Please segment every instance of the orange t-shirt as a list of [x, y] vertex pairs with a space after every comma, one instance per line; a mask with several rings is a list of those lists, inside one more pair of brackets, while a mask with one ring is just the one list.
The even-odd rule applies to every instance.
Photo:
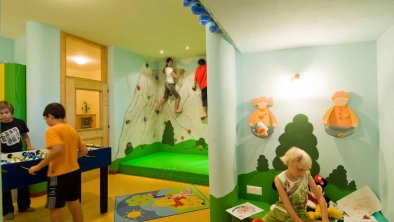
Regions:
[[48, 168], [48, 177], [53, 176], [57, 176], [65, 174], [76, 170], [80, 168], [78, 162], [78, 149], [84, 145], [77, 131], [71, 126], [67, 124], [63, 123], [59, 123], [48, 128], [45, 133], [46, 141], [46, 148], [51, 152], [52, 147], [55, 145], [63, 145], [63, 152], [50, 162]]
[[198, 82], [199, 86], [201, 90], [207, 87], [207, 68], [206, 64], [204, 65], [202, 65], [197, 68], [195, 74], [195, 81]]

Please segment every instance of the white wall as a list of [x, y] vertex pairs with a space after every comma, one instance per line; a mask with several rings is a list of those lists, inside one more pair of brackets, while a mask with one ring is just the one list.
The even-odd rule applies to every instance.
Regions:
[[142, 57], [126, 50], [112, 46], [108, 48], [109, 80], [109, 120], [110, 124], [109, 137], [110, 146], [112, 147], [112, 158], [114, 159], [119, 149], [118, 147], [125, 114], [128, 107], [131, 102], [140, 73], [144, 63], [145, 63], [145, 59]]
[[394, 221], [394, 195], [393, 191], [394, 183], [394, 178], [392, 170], [394, 169], [394, 162], [392, 159], [394, 155], [393, 143], [394, 143], [393, 131], [392, 127], [394, 124], [393, 112], [394, 114], [394, 102], [393, 104], [394, 92], [393, 84], [394, 82], [394, 64], [393, 60], [394, 56], [394, 26], [393, 26], [385, 32], [377, 41], [378, 80], [378, 90], [379, 112], [380, 147], [379, 164], [379, 188], [381, 200], [383, 207], [383, 213], [390, 221]]
[[[320, 157], [317, 161], [321, 168], [322, 177], [326, 177], [339, 165], [343, 165], [347, 171], [348, 182], [355, 180], [358, 187], [368, 185], [378, 194], [378, 164], [379, 142], [377, 96], [377, 78], [376, 47], [375, 42], [360, 43], [320, 47], [302, 48], [242, 55], [238, 60], [239, 68], [237, 72], [237, 139], [237, 149], [240, 174], [256, 170], [258, 155], [263, 154], [268, 158], [271, 169], [276, 149], [279, 144], [278, 138], [284, 131], [284, 127], [291, 122], [294, 116], [301, 113], [307, 115], [314, 128], [313, 134], [317, 137]], [[344, 90], [350, 92], [351, 99], [349, 105], [357, 115], [359, 119], [359, 127], [353, 135], [345, 138], [336, 138], [329, 135], [324, 131], [322, 120], [323, 115], [332, 105], [331, 95], [338, 90]], [[255, 109], [249, 101], [259, 96], [273, 96], [274, 104], [271, 109], [278, 119], [278, 124], [274, 132], [269, 138], [263, 139], [255, 137], [250, 131], [248, 124], [248, 118]], [[293, 89], [291, 85], [291, 77], [297, 73], [301, 74], [301, 83], [307, 83], [299, 89]]]
[[60, 31], [51, 27], [35, 22], [27, 22], [26, 39], [26, 45], [27, 71], [26, 75], [27, 109], [27, 124], [30, 130], [29, 134], [33, 147], [42, 149], [45, 148], [44, 133], [47, 127], [45, 122], [42, 117], [43, 110], [48, 103], [55, 102], [60, 102]]

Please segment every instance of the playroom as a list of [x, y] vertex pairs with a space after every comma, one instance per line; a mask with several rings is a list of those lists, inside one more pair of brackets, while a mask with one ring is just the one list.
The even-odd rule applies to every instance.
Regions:
[[[3, 148], [11, 138], [8, 130], [3, 131], [3, 118], [1, 136], [2, 146], [2, 221], [50, 221], [50, 212], [47, 208], [47, 169], [43, 168], [37, 175], [30, 175], [28, 169], [47, 157], [45, 134], [48, 126], [42, 112], [48, 103], [59, 102], [64, 106], [66, 114], [65, 122], [71, 125], [88, 145], [88, 153], [78, 160], [82, 172], [81, 205], [85, 221], [244, 221], [267, 222], [274, 212], [283, 211], [286, 217], [294, 216], [288, 206], [279, 200], [289, 198], [300, 210], [296, 214], [309, 220], [325, 220], [325, 213], [333, 221], [394, 221], [394, 198], [389, 189], [394, 183], [394, 179], [389, 170], [393, 168], [390, 130], [393, 108], [391, 104], [394, 45], [394, 4], [391, 0], [367, 1], [279, 1], [274, 3], [263, 1], [150, 1], [86, 2], [84, 6], [76, 3], [38, 1], [34, 3], [17, 0], [2, 0], [1, 4], [0, 55], [0, 101], [5, 100], [14, 105], [13, 116], [26, 122], [31, 145], [25, 142], [21, 152], [3, 152]], [[293, 168], [283, 157], [297, 146], [310, 161], [301, 168]], [[284, 184], [299, 181], [291, 169], [303, 170], [304, 186], [293, 195]], [[16, 188], [28, 187], [31, 204], [23, 209], [19, 208]], [[4, 207], [4, 194], [11, 190], [14, 211]], [[65, 221], [74, 221], [66, 206], [64, 210]], [[205, 83], [199, 78], [205, 73]]]

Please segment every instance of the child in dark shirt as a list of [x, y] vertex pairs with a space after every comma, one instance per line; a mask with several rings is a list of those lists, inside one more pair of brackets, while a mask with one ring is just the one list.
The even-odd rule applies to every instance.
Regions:
[[[6, 153], [17, 152], [22, 151], [23, 144], [22, 139], [24, 140], [28, 150], [33, 150], [28, 134], [29, 130], [26, 124], [23, 120], [13, 117], [14, 112], [14, 108], [12, 104], [6, 101], [0, 101], [0, 116], [1, 128], [0, 133], [1, 149], [1, 153]], [[17, 200], [18, 208], [19, 212], [33, 212], [36, 210], [30, 207], [31, 200], [30, 199], [30, 194], [29, 187], [23, 187], [17, 189]], [[3, 215], [5, 220], [12, 220], [14, 217], [14, 208], [12, 198], [11, 191], [5, 191], [2, 196], [3, 206]]]

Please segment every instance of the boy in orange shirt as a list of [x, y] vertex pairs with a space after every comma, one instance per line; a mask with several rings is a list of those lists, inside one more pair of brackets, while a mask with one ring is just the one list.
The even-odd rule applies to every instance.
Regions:
[[45, 131], [46, 143], [46, 147], [49, 151], [47, 157], [38, 164], [29, 168], [29, 173], [33, 175], [48, 164], [48, 178], [47, 201], [46, 207], [50, 209], [50, 215], [51, 221], [63, 221], [64, 213], [64, 207], [66, 204], [72, 215], [74, 222], [83, 222], [83, 214], [80, 202], [81, 190], [81, 172], [78, 162], [78, 158], [86, 155], [88, 151], [77, 131], [71, 126], [64, 122], [65, 114], [65, 109], [60, 103], [51, 103], [46, 106], [43, 113], [44, 118], [49, 128]]

